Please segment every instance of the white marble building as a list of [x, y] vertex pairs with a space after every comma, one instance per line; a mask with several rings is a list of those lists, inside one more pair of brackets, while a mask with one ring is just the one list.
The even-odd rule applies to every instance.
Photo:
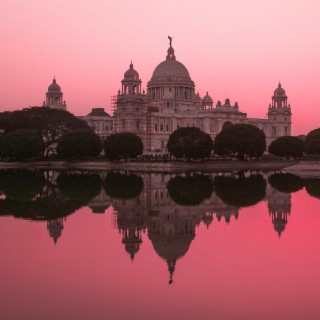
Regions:
[[268, 118], [262, 119], [248, 118], [246, 113], [240, 111], [237, 101], [233, 105], [228, 98], [224, 103], [217, 101], [215, 105], [208, 93], [202, 98], [195, 92], [195, 86], [186, 67], [180, 62], [176, 60], [174, 49], [170, 43], [167, 53], [166, 59], [157, 66], [147, 84], [147, 92], [141, 92], [141, 80], [138, 73], [133, 67], [132, 62], [121, 81], [122, 87], [118, 92], [113, 118], [114, 122], [113, 132], [122, 132], [129, 131], [138, 134], [141, 138], [144, 144], [145, 151], [157, 151], [166, 152], [166, 144], [171, 133], [179, 127], [194, 126], [199, 128], [210, 135], [214, 139], [226, 122], [234, 124], [239, 123], [247, 123], [255, 125], [265, 132], [268, 146], [275, 139], [283, 135], [291, 135], [291, 109], [287, 102], [286, 92], [279, 83], [272, 97], [272, 103], [268, 109]]

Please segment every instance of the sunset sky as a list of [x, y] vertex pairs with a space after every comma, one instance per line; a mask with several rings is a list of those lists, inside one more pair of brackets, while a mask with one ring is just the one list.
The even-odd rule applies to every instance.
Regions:
[[186, 66], [196, 86], [196, 91], [203, 97], [208, 90], [215, 103], [226, 98], [239, 103], [240, 111], [248, 113], [248, 117], [264, 118], [274, 90], [280, 80], [292, 108], [292, 134], [304, 134], [320, 126], [320, 0], [166, 0], [156, 1], [138, 0], [134, 1], [126, 0], [0, 0], [0, 39], [1, 43], [0, 76], [0, 111], [19, 109], [29, 106], [41, 105], [48, 87], [54, 75], [62, 89], [69, 111], [77, 115], [87, 115], [93, 107], [103, 107], [110, 113], [111, 96], [116, 94], [124, 74], [132, 60], [145, 88], [156, 66], [165, 59], [169, 43], [167, 36], [172, 35], [176, 58]]

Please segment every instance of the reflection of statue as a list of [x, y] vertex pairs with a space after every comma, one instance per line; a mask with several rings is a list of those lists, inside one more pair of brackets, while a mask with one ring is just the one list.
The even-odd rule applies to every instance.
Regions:
[[172, 44], [172, 37], [168, 36], [168, 38], [170, 42], [170, 44], [169, 42], [171, 48]]

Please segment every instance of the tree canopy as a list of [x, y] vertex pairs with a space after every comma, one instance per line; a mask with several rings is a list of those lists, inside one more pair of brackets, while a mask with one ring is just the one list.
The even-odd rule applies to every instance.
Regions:
[[298, 176], [295, 175], [290, 173], [277, 173], [268, 177], [268, 182], [269, 182], [271, 186], [280, 192], [287, 193], [292, 193], [298, 191], [304, 187], [304, 183], [303, 179]]
[[303, 140], [299, 139], [298, 137], [288, 136], [282, 136], [273, 141], [270, 145], [268, 149], [269, 153], [270, 153], [277, 156], [286, 157], [291, 157], [298, 158], [302, 157], [304, 150], [304, 144]]
[[70, 132], [65, 134], [59, 138], [57, 145], [57, 153], [59, 157], [71, 159], [72, 158], [81, 159], [91, 157], [97, 157], [100, 153], [102, 148], [102, 144], [99, 136], [92, 132], [88, 131], [76, 131]]
[[137, 135], [133, 133], [127, 132], [119, 133], [112, 134], [105, 139], [104, 146], [104, 150], [106, 157], [112, 160], [118, 160], [123, 159], [127, 160], [129, 158], [135, 158], [143, 153], [143, 144], [141, 138]]
[[[98, 187], [94, 187], [99, 183], [82, 183], [82, 178], [78, 186], [79, 180], [74, 176], [69, 179], [68, 183], [60, 180], [67, 180], [62, 177], [58, 178], [62, 191], [59, 189], [54, 181], [50, 181], [49, 177], [41, 171], [32, 171], [31, 170], [8, 170], [0, 172], [0, 191], [6, 195], [5, 199], [0, 199], [0, 216], [5, 215], [11, 215], [20, 218], [34, 220], [48, 220], [66, 216], [71, 214], [80, 208], [89, 201], [92, 197], [96, 195], [98, 191]], [[75, 188], [83, 192], [76, 192]], [[99, 181], [95, 177], [94, 181]], [[75, 196], [71, 195], [78, 194]], [[101, 180], [100, 183], [101, 190]]]
[[205, 133], [198, 128], [194, 127], [182, 127], [174, 131], [170, 136], [168, 141], [167, 146], [169, 153], [178, 158], [185, 157], [189, 159], [191, 158], [196, 159], [208, 157], [210, 156], [213, 148], [213, 143], [210, 135]]
[[34, 158], [40, 156], [43, 145], [41, 137], [36, 133], [30, 130], [26, 129], [20, 129], [4, 134], [1, 138], [1, 145], [0, 143], [2, 157], [7, 157], [12, 160], [24, 160]]
[[94, 174], [84, 173], [78, 174], [66, 172], [59, 173], [57, 180], [57, 184], [60, 191], [63, 196], [69, 199], [79, 201], [84, 205], [88, 203], [92, 198], [96, 197], [100, 193], [102, 186], [102, 182], [100, 177], [98, 174]]
[[128, 173], [123, 174], [116, 172], [112, 172], [107, 175], [103, 184], [106, 194], [115, 199], [129, 199], [138, 197], [142, 191], [144, 186], [143, 179], [135, 174], [126, 174]]
[[234, 125], [228, 126], [221, 131], [216, 137], [214, 141], [214, 152], [219, 155], [235, 156], [241, 159], [248, 157], [259, 157], [263, 154], [266, 149], [266, 137], [263, 131], [253, 125], [247, 124], [236, 124]]
[[245, 177], [241, 172], [238, 177], [220, 176], [216, 176], [214, 180], [214, 189], [217, 195], [227, 204], [238, 207], [252, 206], [260, 201], [265, 197], [266, 193], [266, 182], [261, 174], [256, 174]]
[[198, 175], [183, 177], [179, 175], [170, 179], [167, 185], [167, 188], [170, 196], [174, 202], [180, 205], [194, 206], [198, 205], [206, 199], [210, 197], [213, 191], [213, 183], [212, 179], [208, 176], [202, 175]]
[[320, 199], [320, 179], [316, 179], [308, 178], [309, 179], [305, 179], [305, 187], [308, 194], [313, 197]]
[[306, 137], [305, 142], [305, 152], [308, 154], [320, 154], [320, 128], [310, 131]]
[[15, 130], [24, 129], [28, 129], [33, 131], [41, 137], [43, 142], [42, 154], [47, 156], [55, 152], [55, 145], [60, 137], [67, 132], [79, 130], [85, 130], [92, 131], [88, 124], [67, 111], [49, 108], [50, 107], [32, 107], [17, 111], [0, 113], [0, 131], [7, 133]]

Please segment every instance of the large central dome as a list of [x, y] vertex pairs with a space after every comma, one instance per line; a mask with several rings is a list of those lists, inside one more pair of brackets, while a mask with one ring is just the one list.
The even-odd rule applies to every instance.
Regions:
[[174, 50], [172, 46], [170, 46], [167, 52], [167, 56], [165, 61], [161, 62], [155, 69], [152, 76], [151, 80], [149, 81], [150, 85], [152, 83], [177, 82], [175, 81], [193, 85], [193, 82], [190, 77], [189, 73], [187, 69], [181, 62], [177, 61], [174, 54]]
[[187, 69], [183, 64], [176, 60], [171, 59], [167, 59], [159, 64], [155, 69], [152, 76], [152, 79], [159, 78], [170, 77], [174, 77], [185, 78], [189, 80], [191, 80], [189, 73]]

